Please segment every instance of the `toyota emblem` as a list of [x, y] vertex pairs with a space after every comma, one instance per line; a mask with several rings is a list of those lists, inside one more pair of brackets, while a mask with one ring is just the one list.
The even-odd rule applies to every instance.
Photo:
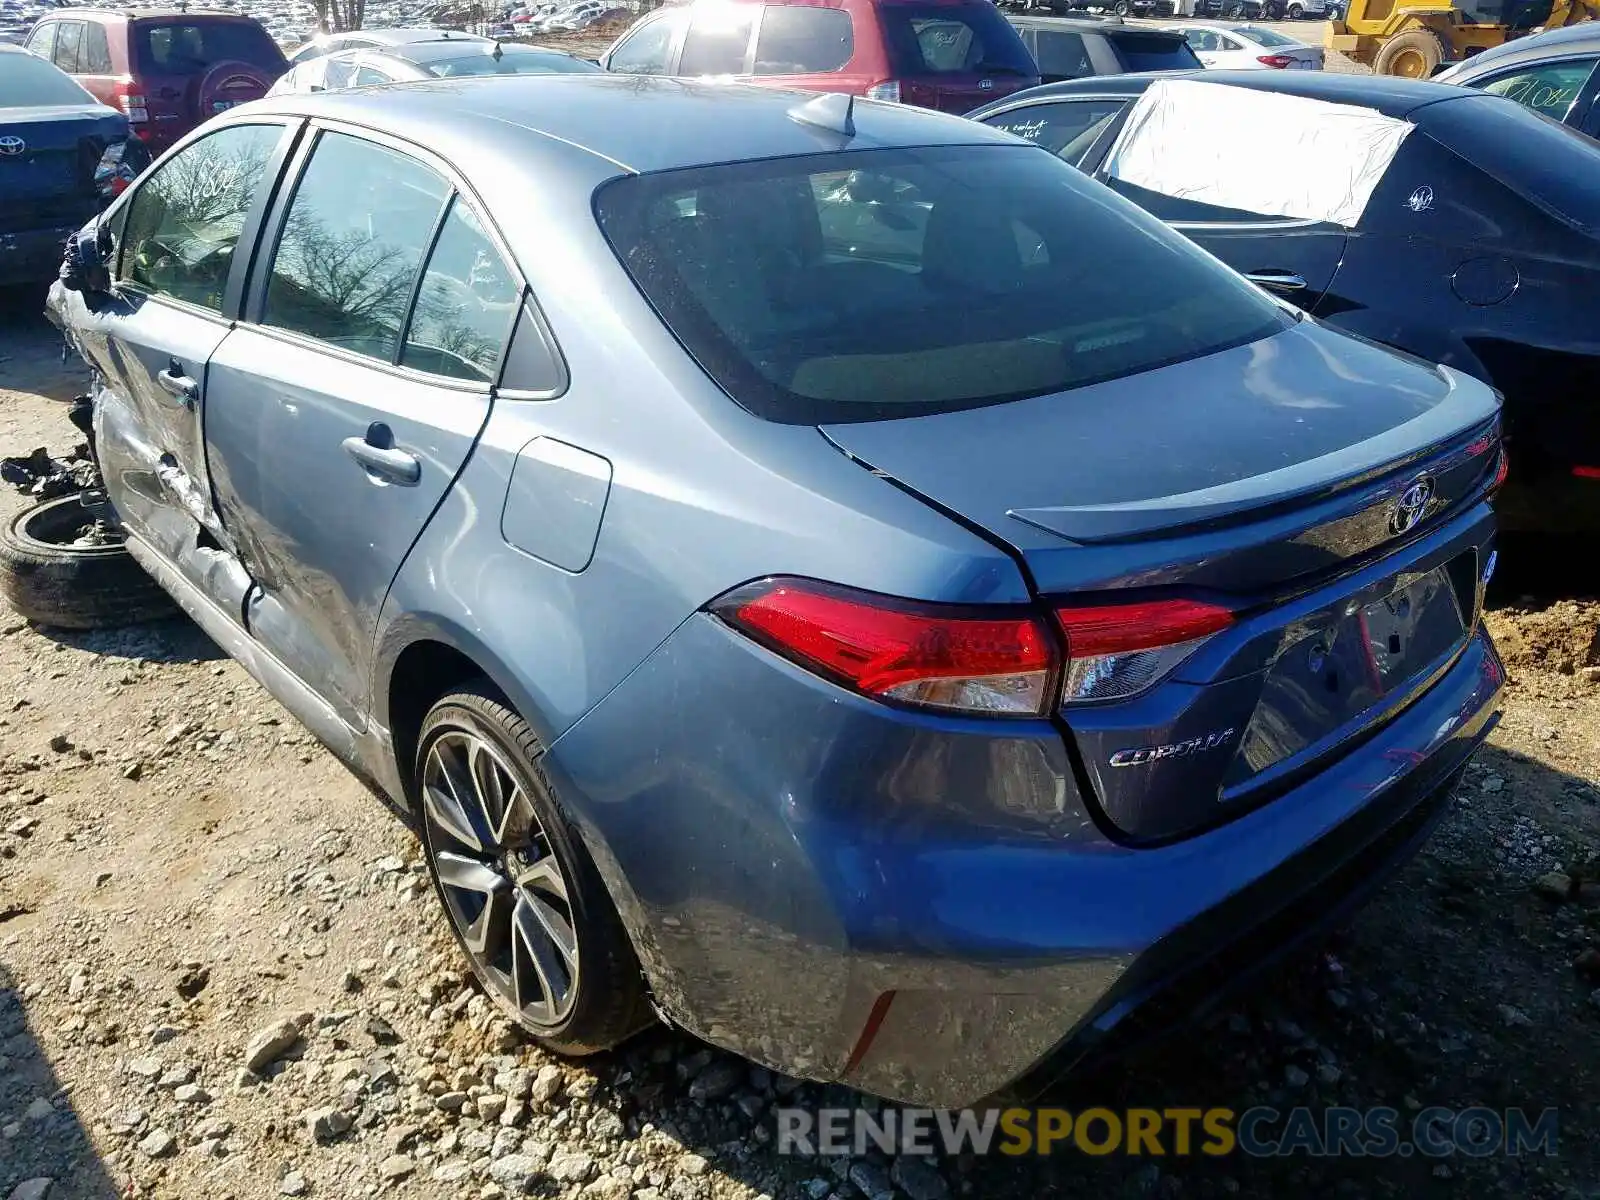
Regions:
[[12, 135], [0, 136], [0, 156], [8, 157], [21, 155], [26, 150], [26, 142], [20, 137]]
[[1431, 476], [1423, 475], [1412, 481], [1401, 494], [1390, 513], [1389, 526], [1391, 533], [1397, 535], [1409, 532], [1423, 519], [1434, 496], [1434, 481]]

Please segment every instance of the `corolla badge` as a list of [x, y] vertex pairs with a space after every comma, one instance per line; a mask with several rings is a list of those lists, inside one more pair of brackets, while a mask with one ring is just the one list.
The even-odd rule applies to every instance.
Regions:
[[1432, 187], [1423, 186], [1414, 190], [1406, 201], [1407, 207], [1416, 213], [1420, 213], [1431, 210], [1434, 205], [1434, 193]]
[[1234, 726], [1175, 743], [1122, 749], [1109, 756], [1109, 765], [1113, 767], [1128, 767], [1144, 765], [1175, 758], [1182, 758], [1219, 748], [1231, 742], [1236, 734]]
[[1423, 475], [1412, 481], [1402, 493], [1390, 511], [1389, 527], [1391, 534], [1398, 535], [1411, 531], [1423, 518], [1434, 495], [1434, 482], [1431, 476]]
[[26, 150], [26, 142], [20, 137], [12, 135], [0, 136], [0, 156], [8, 157], [21, 155]]

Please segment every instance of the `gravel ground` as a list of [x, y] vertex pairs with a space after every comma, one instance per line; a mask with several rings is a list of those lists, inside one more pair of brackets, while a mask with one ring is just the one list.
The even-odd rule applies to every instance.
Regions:
[[[555, 1061], [507, 1030], [470, 982], [430, 896], [414, 840], [241, 670], [184, 620], [83, 635], [36, 629], [0, 612], [0, 1198], [357, 1196], [678, 1200], [1087, 1196], [1600, 1197], [1595, 1089], [1600, 1053], [1600, 905], [1583, 881], [1600, 838], [1600, 604], [1510, 597], [1490, 617], [1513, 671], [1504, 721], [1467, 776], [1452, 814], [1426, 850], [1340, 934], [1289, 963], [1196, 1032], [1073, 1085], [1062, 1102], [1113, 1106], [1390, 1105], [1405, 1114], [1430, 1104], [1561, 1110], [1557, 1157], [1419, 1159], [1089, 1159], [797, 1160], [773, 1152], [773, 1105], [851, 1103], [849, 1094], [775, 1076], [665, 1029], [583, 1063]], [[0, 453], [68, 449], [75, 440], [60, 403], [83, 385], [29, 300], [0, 310]]]

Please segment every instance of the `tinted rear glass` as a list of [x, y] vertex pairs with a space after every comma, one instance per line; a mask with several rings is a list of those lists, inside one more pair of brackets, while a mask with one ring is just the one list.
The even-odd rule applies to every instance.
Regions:
[[139, 73], [181, 75], [198, 74], [221, 62], [233, 61], [281, 71], [285, 65], [282, 53], [264, 30], [254, 22], [212, 19], [204, 21], [138, 22], [131, 27]]
[[92, 96], [59, 69], [29, 53], [0, 53], [0, 108], [42, 105], [82, 105], [92, 102]]
[[971, 5], [881, 5], [877, 7], [893, 70], [902, 75], [921, 76], [946, 74], [999, 73], [1035, 76], [1035, 64], [1014, 28], [1005, 21], [991, 2]]
[[1177, 36], [1152, 36], [1119, 32], [1109, 37], [1129, 72], [1182, 70], [1202, 68], [1202, 64], [1186, 40]]
[[1592, 231], [1600, 229], [1600, 143], [1505, 98], [1485, 96], [1471, 96], [1427, 106], [1418, 112], [1417, 121], [1435, 140], [1516, 192], [1574, 226]]
[[602, 227], [628, 272], [687, 349], [730, 395], [763, 418], [800, 423], [866, 420], [980, 406], [1072, 388], [1249, 342], [1282, 328], [1290, 319], [1261, 293], [1168, 228], [1038, 147], [996, 145], [863, 151], [622, 177], [600, 190], [596, 207]]

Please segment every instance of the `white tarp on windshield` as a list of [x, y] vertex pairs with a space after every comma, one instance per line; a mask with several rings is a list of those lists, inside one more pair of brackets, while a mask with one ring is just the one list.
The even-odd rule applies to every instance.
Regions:
[[1106, 162], [1111, 178], [1169, 196], [1262, 215], [1331, 222], [1354, 228], [1386, 168], [1413, 127], [1372, 109], [1189, 79], [1156, 81], [1135, 104]]

